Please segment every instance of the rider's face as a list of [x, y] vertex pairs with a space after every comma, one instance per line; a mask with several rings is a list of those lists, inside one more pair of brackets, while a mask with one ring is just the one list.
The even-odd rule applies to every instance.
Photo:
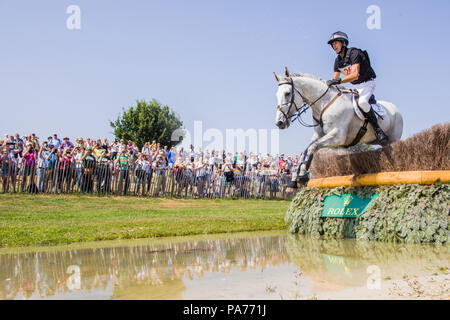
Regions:
[[341, 52], [343, 45], [344, 44], [340, 41], [335, 41], [333, 42], [332, 43], [332, 47], [334, 51], [335, 51], [337, 55], [338, 54]]

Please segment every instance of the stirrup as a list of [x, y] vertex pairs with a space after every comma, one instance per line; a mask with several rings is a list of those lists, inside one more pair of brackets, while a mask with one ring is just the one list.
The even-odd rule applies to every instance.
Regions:
[[388, 141], [389, 138], [384, 132], [381, 128], [378, 123], [372, 124], [373, 128], [374, 126], [375, 135], [377, 140], [380, 145], [385, 146], [389, 144]]
[[383, 146], [387, 146], [389, 144], [388, 139], [389, 139], [388, 137], [380, 127], [379, 130], [380, 131], [375, 130], [375, 134], [378, 142], [379, 142], [379, 144]]

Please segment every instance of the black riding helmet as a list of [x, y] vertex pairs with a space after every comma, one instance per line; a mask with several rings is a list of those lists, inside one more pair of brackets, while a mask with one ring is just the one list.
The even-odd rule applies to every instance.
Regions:
[[337, 31], [331, 35], [330, 39], [328, 42], [329, 45], [331, 45], [333, 41], [342, 41], [346, 47], [347, 45], [348, 47], [349, 41], [347, 34], [343, 32], [339, 31]]

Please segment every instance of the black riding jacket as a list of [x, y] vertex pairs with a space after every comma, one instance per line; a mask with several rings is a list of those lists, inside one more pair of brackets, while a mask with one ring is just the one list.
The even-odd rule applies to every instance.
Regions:
[[376, 74], [371, 66], [369, 57], [366, 51], [362, 51], [361, 49], [353, 48], [349, 48], [345, 47], [344, 59], [339, 55], [337, 55], [334, 65], [334, 71], [343, 73], [346, 76], [350, 74], [351, 70], [351, 66], [355, 64], [360, 64], [360, 72], [359, 77], [357, 80], [350, 82], [353, 84], [357, 84], [365, 82], [376, 78]]

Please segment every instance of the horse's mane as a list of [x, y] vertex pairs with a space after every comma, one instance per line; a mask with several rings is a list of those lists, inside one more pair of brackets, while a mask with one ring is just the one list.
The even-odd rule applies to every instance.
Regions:
[[304, 73], [295, 73], [290, 75], [292, 76], [290, 77], [305, 77], [309, 78], [326, 83], [326, 81], [325, 80], [321, 78], [310, 74]]
[[[297, 77], [304, 77], [319, 81], [325, 84], [326, 84], [326, 80], [323, 79], [314, 75], [309, 74], [305, 73], [294, 73], [290, 75], [290, 76], [294, 78]], [[336, 86], [339, 87], [341, 89], [347, 89], [343, 86], [338, 86], [340, 85]]]

